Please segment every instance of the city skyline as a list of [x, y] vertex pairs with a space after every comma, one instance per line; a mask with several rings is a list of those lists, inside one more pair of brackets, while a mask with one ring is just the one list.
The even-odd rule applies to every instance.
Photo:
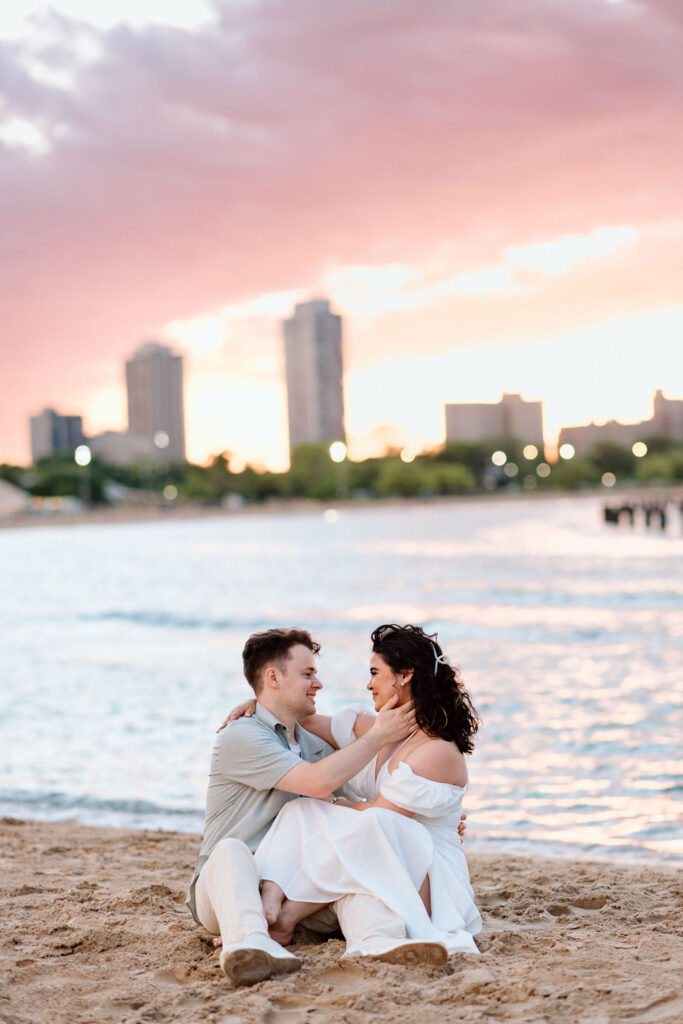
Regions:
[[[402, 439], [391, 424], [376, 431], [373, 451], [362, 453], [353, 444], [342, 448], [351, 460], [386, 455], [401, 448], [413, 458], [421, 452], [427, 452], [452, 443], [508, 440], [529, 445], [553, 462], [560, 458], [563, 444], [569, 443], [571, 455], [588, 453], [592, 445], [607, 441], [625, 447], [644, 442], [655, 436], [678, 442], [683, 438], [683, 399], [664, 394], [661, 388], [653, 393], [650, 415], [639, 422], [592, 418], [589, 422], [561, 426], [557, 437], [549, 440], [544, 430], [543, 400], [527, 400], [523, 395], [503, 391], [497, 401], [481, 403], [445, 403], [442, 408], [443, 434], [436, 445], [415, 446]], [[85, 435], [81, 415], [63, 414], [49, 407], [28, 419], [33, 460], [71, 450], [84, 442], [101, 461], [122, 465], [153, 460], [184, 461], [183, 356], [166, 346], [147, 339], [125, 362], [128, 414], [128, 429], [120, 432], [107, 427], [100, 435]], [[316, 331], [308, 338], [311, 316], [322, 313], [334, 323], [323, 328], [324, 341], [333, 343], [332, 363], [325, 368], [323, 384], [335, 391], [340, 384], [341, 316], [330, 313], [328, 301], [319, 299], [296, 306], [293, 316], [283, 322], [285, 344], [300, 343], [302, 322], [291, 329], [298, 317], [303, 323], [303, 341], [316, 348]], [[302, 419], [298, 426], [313, 427], [313, 434], [305, 430], [293, 443], [290, 430], [290, 450], [298, 444], [324, 442], [344, 438], [342, 405], [339, 415], [309, 422]], [[303, 386], [296, 380], [293, 384], [296, 400], [312, 404], [315, 414], [318, 396], [310, 394], [313, 381], [306, 379]], [[230, 452], [229, 466], [237, 473], [249, 463], [236, 452]], [[289, 370], [300, 371], [300, 357], [296, 356]], [[288, 409], [292, 405], [288, 378], [285, 382]], [[131, 369], [142, 370], [142, 377], [131, 376]], [[170, 431], [156, 429], [165, 423]], [[252, 462], [256, 469], [268, 468]], [[211, 456], [223, 454], [216, 449]]]
[[181, 348], [186, 360], [187, 455], [196, 462], [226, 448], [253, 462], [281, 469], [288, 460], [281, 321], [295, 305], [323, 293], [345, 317], [345, 424], [352, 453], [361, 454], [386, 425], [414, 447], [442, 440], [444, 403], [493, 402], [506, 390], [544, 403], [546, 434], [551, 444], [561, 427], [616, 418], [630, 423], [649, 417], [652, 392], [681, 395], [683, 204], [680, 192], [683, 74], [678, 57], [683, 36], [680, 8], [668, 0], [521, 4], [508, 0], [459, 5], [433, 0], [418, 8], [404, 0], [371, 9], [361, 0], [334, 0], [314, 7], [278, 0], [260, 4], [203, 3], [122, 5], [117, 15], [71, 0], [55, 0], [55, 13], [28, 22], [15, 11], [0, 13], [0, 45], [6, 68], [0, 130], [2, 378], [0, 461], [28, 461], [27, 417], [48, 405], [81, 412], [89, 432], [125, 428], [125, 392], [119, 367], [138, 339], [148, 336]]

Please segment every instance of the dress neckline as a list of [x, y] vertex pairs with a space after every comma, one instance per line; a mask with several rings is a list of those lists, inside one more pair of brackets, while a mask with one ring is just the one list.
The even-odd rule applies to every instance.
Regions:
[[374, 768], [373, 774], [376, 782], [378, 780], [382, 770], [385, 766], [389, 764], [398, 753], [419, 730], [417, 728], [407, 736], [383, 763], [381, 767], [377, 770], [376, 768], [376, 764], [379, 752], [376, 754], [372, 763]]
[[[399, 761], [393, 771], [386, 773], [391, 777], [402, 768], [405, 768], [414, 778], [418, 778], [431, 785], [438, 786], [444, 786], [450, 789], [455, 789], [461, 792], [466, 792], [469, 786], [469, 782], [464, 786], [459, 786], [455, 784], [433, 780], [416, 774], [409, 763], [405, 761]], [[390, 757], [382, 766], [376, 776], [376, 780], [378, 783], [384, 769], [388, 767], [389, 762], [391, 759]]]

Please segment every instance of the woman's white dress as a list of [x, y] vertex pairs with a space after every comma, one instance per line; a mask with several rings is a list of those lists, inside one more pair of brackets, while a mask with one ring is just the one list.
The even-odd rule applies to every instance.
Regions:
[[[481, 918], [475, 905], [466, 861], [457, 830], [460, 820], [465, 788], [433, 781], [414, 774], [407, 762], [400, 762], [391, 773], [386, 762], [375, 779], [376, 757], [349, 782], [353, 793], [371, 801], [379, 795], [415, 815], [411, 818], [386, 809], [374, 808], [362, 812], [305, 797], [286, 804], [254, 854], [260, 878], [276, 881], [288, 898], [296, 901], [330, 903], [349, 893], [365, 893], [377, 897], [406, 922], [409, 938], [442, 942], [450, 952], [479, 952], [472, 937], [481, 930]], [[355, 706], [342, 709], [332, 718], [332, 732], [340, 748], [354, 741]], [[432, 915], [430, 920], [418, 891], [427, 873], [430, 881]]]

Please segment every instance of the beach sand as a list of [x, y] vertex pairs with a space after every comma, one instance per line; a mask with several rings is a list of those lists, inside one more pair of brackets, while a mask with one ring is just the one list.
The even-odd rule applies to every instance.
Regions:
[[477, 939], [482, 956], [453, 956], [443, 969], [340, 963], [344, 945], [339, 939], [320, 942], [304, 935], [295, 946], [304, 968], [292, 975], [237, 990], [222, 974], [209, 935], [195, 925], [184, 906], [185, 889], [199, 845], [196, 835], [94, 828], [70, 823], [47, 824], [1, 819], [0, 824], [0, 893], [2, 920], [0, 952], [0, 1021], [6, 1024], [40, 1022], [186, 1022], [286, 1024], [390, 1020], [394, 1024], [426, 1024], [431, 1021], [485, 1021], [664, 1024], [683, 1021], [683, 876], [679, 870], [643, 866], [482, 854], [469, 855], [472, 878], [485, 927]]

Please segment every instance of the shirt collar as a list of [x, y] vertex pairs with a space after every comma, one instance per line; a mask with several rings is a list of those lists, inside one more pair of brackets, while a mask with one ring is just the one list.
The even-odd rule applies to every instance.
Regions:
[[259, 702], [257, 700], [254, 717], [274, 731], [285, 747], [289, 748], [288, 729], [281, 721]]
[[[287, 727], [269, 710], [257, 701], [254, 716], [261, 722], [274, 730], [284, 744], [289, 747]], [[321, 753], [324, 749], [324, 743], [319, 738], [308, 732], [297, 723], [294, 732], [294, 742], [300, 745], [302, 753]]]

